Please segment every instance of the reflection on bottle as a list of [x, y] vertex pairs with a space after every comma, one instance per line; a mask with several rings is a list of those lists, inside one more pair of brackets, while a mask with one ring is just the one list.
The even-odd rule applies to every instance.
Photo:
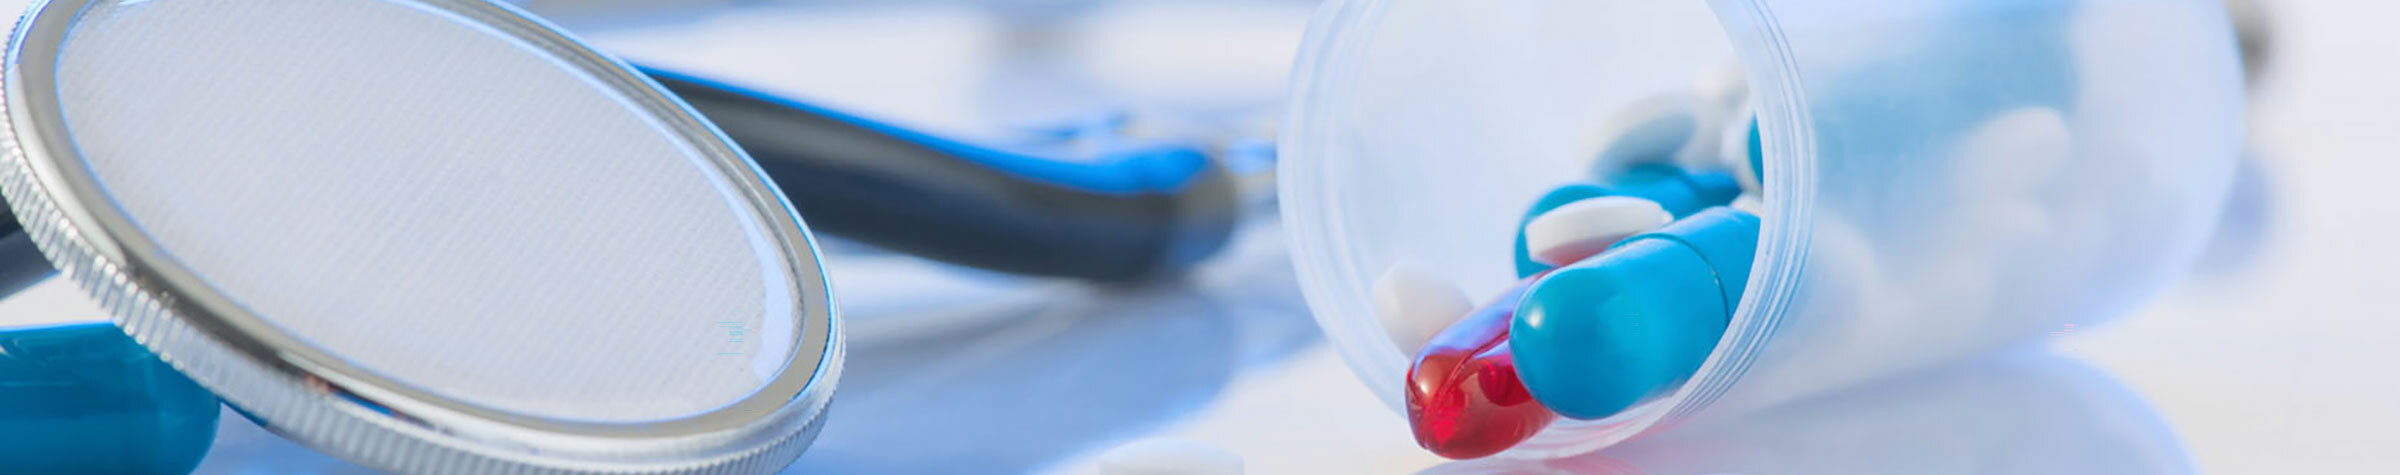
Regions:
[[191, 471], [212, 445], [220, 409], [217, 398], [160, 360], [108, 322], [0, 329], [0, 473], [185, 473]]
[[2052, 354], [2028, 351], [2008, 353], [1787, 404], [1729, 421], [1679, 428], [1594, 454], [1543, 461], [1477, 460], [1441, 466], [1425, 473], [1593, 474], [1874, 474], [1984, 473], [1989, 474], [2139, 474], [2196, 472], [2180, 442], [2151, 408], [2121, 383], [2082, 362]]

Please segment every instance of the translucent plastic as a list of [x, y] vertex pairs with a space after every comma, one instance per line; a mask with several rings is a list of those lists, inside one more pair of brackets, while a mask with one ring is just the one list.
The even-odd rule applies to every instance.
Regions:
[[2212, 228], [2242, 138], [2241, 74], [2230, 24], [2218, 2], [2194, 0], [1500, 0], [1481, 2], [1335, 0], [1322, 7], [1296, 69], [1293, 103], [1282, 139], [1282, 203], [1302, 282], [1318, 320], [1364, 382], [1398, 409], [1407, 357], [1384, 336], [1369, 300], [1372, 279], [1392, 264], [1413, 260], [1447, 273], [1480, 299], [1512, 283], [1511, 239], [1523, 208], [1553, 186], [1587, 179], [1601, 120], [1618, 107], [1656, 94], [1713, 91], [1745, 82], [1764, 145], [1766, 203], [1760, 253], [1741, 308], [1707, 364], [1675, 393], [1608, 420], [1560, 424], [1504, 456], [1527, 457], [1588, 452], [1655, 429], [1730, 415], [2103, 322], [2184, 273]]

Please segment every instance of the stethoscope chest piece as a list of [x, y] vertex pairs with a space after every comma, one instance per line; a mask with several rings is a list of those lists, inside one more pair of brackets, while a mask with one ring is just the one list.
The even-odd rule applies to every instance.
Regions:
[[0, 168], [0, 190], [41, 256], [91, 294], [134, 339], [215, 394], [287, 438], [368, 466], [408, 473], [749, 473], [776, 469], [794, 460], [815, 435], [839, 373], [842, 340], [814, 243], [782, 194], [722, 134], [648, 79], [520, 12], [482, 0], [301, 0], [262, 5], [234, 0], [52, 0], [25, 17], [8, 45], [4, 90], [9, 149]]

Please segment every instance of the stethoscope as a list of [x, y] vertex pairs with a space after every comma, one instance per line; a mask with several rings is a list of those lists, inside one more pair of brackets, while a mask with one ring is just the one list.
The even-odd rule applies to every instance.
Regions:
[[[819, 429], [841, 369], [843, 335], [812, 231], [957, 265], [1014, 274], [1116, 284], [1175, 275], [1222, 248], [1244, 210], [1240, 181], [1200, 145], [1157, 144], [1081, 158], [1045, 157], [953, 140], [677, 72], [624, 66], [515, 9], [479, 0], [398, 0], [296, 3], [271, 9], [213, 9], [210, 0], [57, 0], [36, 5], [11, 41], [5, 80], [11, 150], [0, 174], [13, 217], [0, 232], [0, 294], [64, 274], [109, 309], [122, 333], [91, 325], [21, 329], [0, 336], [0, 379], [20, 380], [0, 400], [82, 423], [31, 430], [56, 418], [0, 418], [35, 425], [1, 432], [52, 441], [0, 452], [21, 468], [188, 471], [213, 432], [216, 397], [282, 436], [362, 465], [406, 472], [750, 472], [788, 465]], [[436, 58], [362, 39], [391, 34], [459, 50]], [[503, 121], [486, 115], [523, 113], [567, 125]], [[243, 70], [185, 58], [244, 57]], [[208, 41], [295, 49], [268, 55]], [[477, 69], [441, 69], [460, 55], [478, 58]], [[338, 79], [271, 88], [260, 84], [305, 77]], [[162, 446], [153, 454], [112, 453], [122, 446]], [[220, 100], [247, 94], [317, 100]], [[513, 101], [498, 109], [467, 98]]]

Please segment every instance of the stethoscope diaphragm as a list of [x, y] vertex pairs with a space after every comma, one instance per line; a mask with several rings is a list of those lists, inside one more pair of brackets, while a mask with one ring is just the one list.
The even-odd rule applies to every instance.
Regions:
[[284, 436], [364, 465], [407, 472], [753, 473], [789, 464], [813, 438], [839, 372], [842, 342], [815, 244], [781, 192], [722, 133], [644, 76], [515, 10], [480, 0], [309, 0], [260, 4], [222, 0], [55, 0], [28, 14], [9, 43], [5, 83], [9, 146], [0, 181], [11, 209], [46, 259], [105, 306], [127, 333], [191, 378]]

